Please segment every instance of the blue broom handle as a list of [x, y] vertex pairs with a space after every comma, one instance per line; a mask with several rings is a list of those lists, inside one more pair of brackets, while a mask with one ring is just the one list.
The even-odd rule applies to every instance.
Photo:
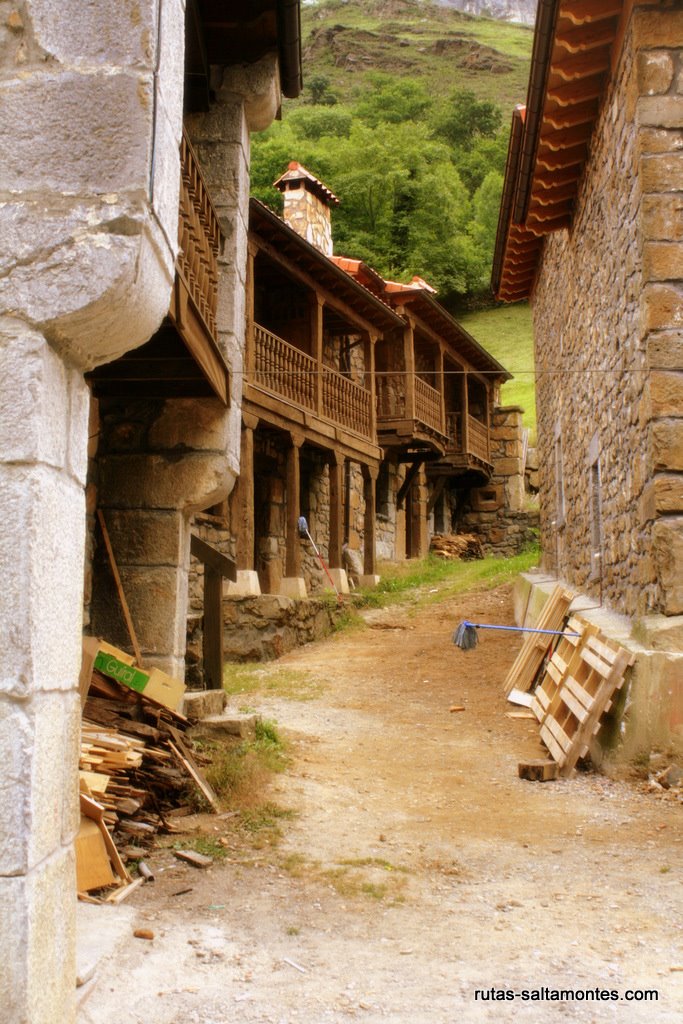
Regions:
[[510, 631], [521, 631], [539, 634], [575, 637], [580, 638], [581, 634], [573, 632], [556, 631], [552, 630], [531, 628], [529, 627], [518, 627], [501, 625], [479, 624], [466, 621], [462, 623], [465, 627], [469, 627]]

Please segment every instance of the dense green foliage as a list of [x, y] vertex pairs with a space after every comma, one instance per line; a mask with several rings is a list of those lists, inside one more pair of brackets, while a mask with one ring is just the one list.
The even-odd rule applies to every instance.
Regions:
[[[338, 195], [342, 202], [332, 215], [336, 253], [363, 259], [387, 278], [405, 281], [417, 273], [437, 288], [441, 303], [454, 310], [471, 296], [487, 296], [507, 145], [507, 118], [499, 105], [478, 87], [486, 73], [471, 74], [465, 86], [456, 56], [441, 61], [441, 78], [435, 78], [427, 62], [424, 76], [418, 57], [423, 53], [426, 62], [444, 47], [454, 47], [453, 53], [502, 54], [478, 42], [475, 32], [491, 33], [491, 22], [412, 0], [390, 0], [395, 23], [377, 23], [388, 3], [323, 0], [305, 12], [304, 63], [307, 82], [301, 100], [284, 105], [283, 119], [254, 140], [252, 154], [252, 191], [258, 198], [277, 209], [280, 197], [271, 185], [293, 159], [302, 163]], [[333, 49], [336, 61], [355, 59], [348, 46], [370, 53], [353, 88], [328, 63]], [[521, 52], [530, 34], [517, 27], [509, 37]], [[427, 46], [412, 47], [410, 60], [404, 54], [415, 37]], [[505, 59], [521, 65], [524, 59], [507, 54]], [[503, 37], [510, 26], [499, 26]]]
[[501, 404], [506, 405], [518, 405], [524, 409], [523, 423], [530, 431], [530, 444], [536, 445], [536, 423], [533, 336], [531, 310], [526, 302], [509, 306], [504, 306], [460, 315], [459, 319], [463, 326], [500, 362], [514, 375], [512, 380], [503, 385], [501, 392]]

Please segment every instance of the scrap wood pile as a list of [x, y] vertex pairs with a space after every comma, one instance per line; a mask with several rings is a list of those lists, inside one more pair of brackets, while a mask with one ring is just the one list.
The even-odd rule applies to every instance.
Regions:
[[484, 555], [480, 539], [476, 534], [451, 534], [447, 535], [435, 534], [430, 541], [430, 552], [440, 558], [447, 560], [469, 560], [482, 559]]
[[[214, 810], [220, 809], [217, 797], [202, 774], [199, 755], [195, 753], [185, 732], [189, 723], [179, 712], [96, 668], [86, 652], [84, 675], [80, 678], [83, 710], [80, 759], [81, 827], [76, 844], [79, 895], [117, 885], [107, 898], [116, 901], [130, 886], [131, 880], [124, 863], [143, 857], [158, 832], [175, 832], [173, 817], [186, 808], [192, 790]], [[110, 656], [107, 664], [124, 664], [119, 659]], [[108, 652], [116, 650], [103, 644]]]
[[504, 684], [510, 702], [526, 705], [539, 723], [540, 737], [550, 754], [550, 761], [522, 763], [519, 767], [520, 776], [540, 780], [570, 775], [579, 760], [586, 757], [635, 659], [633, 654], [602, 634], [598, 627], [568, 611], [574, 595], [558, 585], [544, 607], [537, 625], [541, 629], [563, 631], [563, 635], [552, 639], [536, 634], [528, 634]]

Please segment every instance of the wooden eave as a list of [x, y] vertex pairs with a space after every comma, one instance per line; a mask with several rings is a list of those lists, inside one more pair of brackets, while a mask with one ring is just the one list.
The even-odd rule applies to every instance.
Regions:
[[[622, 21], [631, 12], [629, 0], [539, 0], [527, 104], [523, 117], [513, 121], [492, 280], [495, 295], [503, 299], [530, 297], [543, 236], [570, 226], [574, 202], [590, 148], [591, 140], [614, 55], [613, 49], [620, 36]], [[519, 275], [520, 259], [526, 272]]]
[[347, 316], [362, 329], [377, 335], [403, 327], [403, 321], [390, 306], [294, 231], [273, 211], [253, 197], [250, 201], [250, 234], [255, 244], [294, 278], [323, 296], [329, 304]]
[[450, 356], [466, 360], [472, 369], [502, 382], [511, 379], [512, 375], [480, 345], [472, 335], [464, 329], [430, 293], [423, 289], [406, 287], [405, 291], [391, 293], [391, 297], [397, 304], [406, 308], [416, 318], [418, 329], [421, 325], [435, 342], [443, 342]]

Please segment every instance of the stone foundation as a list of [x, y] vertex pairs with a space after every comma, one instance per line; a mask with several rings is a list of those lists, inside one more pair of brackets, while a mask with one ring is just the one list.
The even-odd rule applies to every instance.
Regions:
[[274, 595], [264, 595], [257, 597], [226, 598], [224, 602], [224, 646], [226, 660], [236, 662], [272, 660], [297, 647], [321, 638], [329, 634], [346, 613], [346, 607], [328, 598], [311, 598], [300, 600]]

